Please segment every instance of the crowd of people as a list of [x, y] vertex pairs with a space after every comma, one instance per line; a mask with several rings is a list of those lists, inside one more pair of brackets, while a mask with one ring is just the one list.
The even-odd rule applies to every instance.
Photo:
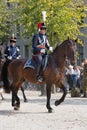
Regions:
[[70, 91], [72, 87], [76, 87], [76, 86], [80, 88], [81, 86], [81, 77], [80, 76], [81, 72], [79, 66], [72, 67], [74, 66], [70, 65], [69, 66], [66, 70], [67, 82], [68, 80], [69, 85], [69, 89]]
[[67, 82], [69, 86], [69, 91], [70, 91], [74, 88], [79, 88], [81, 94], [82, 92], [83, 96], [83, 97], [87, 97], [87, 59], [85, 58], [82, 63], [81, 66], [76, 65], [76, 66], [69, 65], [66, 69], [66, 70], [65, 74], [67, 78]]

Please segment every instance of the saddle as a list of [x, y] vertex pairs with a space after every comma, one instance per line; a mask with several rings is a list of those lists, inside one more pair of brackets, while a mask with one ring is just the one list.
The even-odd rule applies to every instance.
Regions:
[[[27, 60], [24, 66], [24, 69], [27, 68], [37, 69], [38, 63], [36, 59], [36, 56], [33, 55], [32, 58]], [[47, 55], [43, 58], [42, 63], [43, 72], [45, 70], [47, 65], [48, 59], [48, 55]]]

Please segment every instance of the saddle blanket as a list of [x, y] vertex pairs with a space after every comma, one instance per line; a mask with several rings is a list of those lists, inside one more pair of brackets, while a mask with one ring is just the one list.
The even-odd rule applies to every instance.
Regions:
[[28, 59], [25, 64], [24, 67], [24, 69], [29, 67], [33, 69], [37, 68], [36, 67], [36, 65], [33, 59]]
[[[29, 67], [33, 69], [36, 69], [37, 65], [33, 59], [31, 58], [32, 59], [28, 59], [25, 64], [24, 67], [24, 69]], [[48, 60], [48, 56], [46, 56], [42, 62], [43, 70], [45, 70], [47, 65]]]

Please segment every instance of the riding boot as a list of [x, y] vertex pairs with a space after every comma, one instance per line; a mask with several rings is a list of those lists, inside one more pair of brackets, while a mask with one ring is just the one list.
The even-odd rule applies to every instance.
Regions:
[[42, 67], [41, 65], [38, 65], [36, 77], [37, 81], [42, 82], [43, 80], [43, 76], [41, 74], [42, 69], [41, 71]]

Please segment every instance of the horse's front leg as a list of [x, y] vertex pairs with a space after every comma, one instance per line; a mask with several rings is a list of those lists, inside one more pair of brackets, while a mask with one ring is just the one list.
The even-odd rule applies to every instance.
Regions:
[[14, 108], [15, 104], [15, 96], [13, 90], [12, 92], [12, 105]]
[[51, 92], [51, 86], [53, 85], [48, 85], [47, 83], [46, 88], [47, 99], [47, 103], [46, 106], [48, 110], [49, 113], [52, 113], [52, 109], [53, 110], [50, 105]]
[[66, 87], [62, 84], [61, 85], [61, 89], [63, 90], [63, 94], [61, 98], [60, 99], [55, 101], [55, 106], [56, 106], [63, 102], [66, 96], [67, 92], [67, 91]]

